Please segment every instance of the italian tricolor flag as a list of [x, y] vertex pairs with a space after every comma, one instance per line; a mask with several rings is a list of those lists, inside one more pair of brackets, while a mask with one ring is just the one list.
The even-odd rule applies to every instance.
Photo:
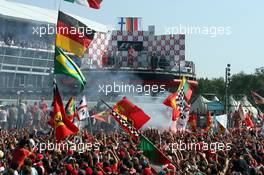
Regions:
[[102, 0], [64, 0], [66, 1], [74, 3], [81, 5], [90, 7], [95, 9], [99, 9], [101, 4]]

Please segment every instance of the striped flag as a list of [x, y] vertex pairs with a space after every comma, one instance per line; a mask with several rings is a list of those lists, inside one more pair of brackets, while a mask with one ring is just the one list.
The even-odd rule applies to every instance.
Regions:
[[96, 9], [100, 9], [102, 0], [64, 0], [72, 3], [74, 3], [85, 6]]
[[67, 14], [60, 11], [59, 12], [57, 25], [56, 42], [56, 46], [74, 54], [80, 58], [81, 58], [94, 38], [95, 32], [95, 31], [76, 19]]
[[126, 30], [129, 32], [138, 31], [139, 23], [139, 19], [134, 17], [127, 17], [126, 20]]
[[120, 30], [121, 31], [125, 30], [129, 32], [138, 31], [142, 30], [142, 19], [137, 17], [120, 17], [118, 22]]

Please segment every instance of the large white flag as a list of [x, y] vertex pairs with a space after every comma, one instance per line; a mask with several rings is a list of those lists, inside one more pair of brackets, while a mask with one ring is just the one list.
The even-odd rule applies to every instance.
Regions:
[[81, 100], [78, 107], [77, 108], [77, 114], [80, 120], [81, 120], [85, 119], [89, 117], [88, 107], [85, 95], [84, 95]]
[[229, 133], [228, 128], [227, 130], [228, 118], [227, 114], [223, 114], [225, 115], [221, 115], [215, 116], [215, 119], [218, 125], [220, 125], [224, 128], [226, 133]]
[[223, 114], [225, 115], [221, 115], [215, 116], [216, 121], [220, 124], [226, 129], [227, 127], [227, 114]]

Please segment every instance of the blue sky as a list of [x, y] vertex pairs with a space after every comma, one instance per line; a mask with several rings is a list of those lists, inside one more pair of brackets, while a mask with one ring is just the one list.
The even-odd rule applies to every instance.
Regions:
[[[226, 64], [229, 63], [231, 64], [232, 73], [237, 73], [243, 71], [247, 73], [253, 73], [255, 68], [264, 66], [263, 61], [264, 55], [263, 48], [264, 34], [264, 24], [263, 20], [264, 14], [264, 0], [254, 0], [250, 1], [242, 0], [223, 0], [219, 1], [205, 0], [137, 0], [130, 1], [126, 0], [104, 0], [100, 10], [95, 10], [65, 2], [62, 0], [60, 8], [67, 11], [90, 19], [104, 24], [116, 27], [117, 17], [124, 16], [137, 16], [143, 18], [143, 25], [145, 29], [150, 25], [154, 24], [156, 27], [156, 34], [166, 34], [166, 27], [192, 26], [205, 27], [220, 27], [229, 28], [231, 33], [213, 37], [203, 34], [186, 34], [186, 60], [194, 61], [196, 65], [196, 71], [197, 77], [206, 77], [210, 78], [224, 76]], [[58, 9], [60, 0], [16, 0], [16, 1], [40, 6], [40, 7]]]

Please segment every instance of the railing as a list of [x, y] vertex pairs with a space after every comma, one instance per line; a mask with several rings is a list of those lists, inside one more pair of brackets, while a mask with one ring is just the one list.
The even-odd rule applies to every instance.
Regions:
[[98, 65], [96, 60], [88, 59], [87, 59], [83, 61], [82, 69], [87, 70], [93, 70], [97, 69], [102, 70], [106, 69], [134, 71], [141, 71], [143, 70], [152, 72], [155, 71], [171, 72], [182, 73], [190, 74], [194, 76], [195, 74], [195, 64], [191, 61], [187, 61], [183, 60], [179, 62], [175, 62], [172, 64], [167, 60], [169, 59], [164, 59], [158, 58], [158, 60], [154, 65], [150, 58], [147, 58], [143, 59], [139, 57], [135, 58], [134, 59], [131, 63], [127, 57], [109, 57], [104, 63], [104, 58], [103, 60], [104, 64], [102, 65]]
[[19, 73], [29, 74], [42, 75], [49, 75], [51, 67], [53, 67], [53, 53], [49, 51], [34, 49], [27, 48], [27, 49], [14, 46], [4, 46], [0, 47], [0, 71], [2, 72]]
[[[83, 59], [83, 63], [82, 68], [87, 69], [128, 69], [135, 70], [148, 70], [152, 71], [155, 70], [169, 72], [185, 73], [195, 75], [195, 66], [193, 62], [184, 60], [175, 62], [172, 64], [169, 60], [169, 58], [159, 57], [153, 64], [152, 58], [148, 57], [143, 54], [137, 57], [133, 58], [132, 62], [126, 57], [110, 57], [105, 60], [102, 58], [103, 63], [100, 65], [96, 64], [98, 60], [91, 60], [86, 53]], [[46, 50], [30, 48], [23, 48], [15, 46], [9, 46], [3, 45], [5, 46], [0, 47], [0, 64], [1, 62], [0, 70], [10, 71], [14, 71], [14, 68], [10, 67], [18, 67], [22, 65], [27, 67], [30, 69], [26, 71], [28, 72], [35, 73], [34, 70], [33, 72], [34, 67], [42, 67], [42, 69], [45, 69], [44, 73], [49, 73], [53, 67], [54, 50]], [[73, 54], [67, 53], [69, 55]], [[39, 73], [38, 71], [35, 72]]]

